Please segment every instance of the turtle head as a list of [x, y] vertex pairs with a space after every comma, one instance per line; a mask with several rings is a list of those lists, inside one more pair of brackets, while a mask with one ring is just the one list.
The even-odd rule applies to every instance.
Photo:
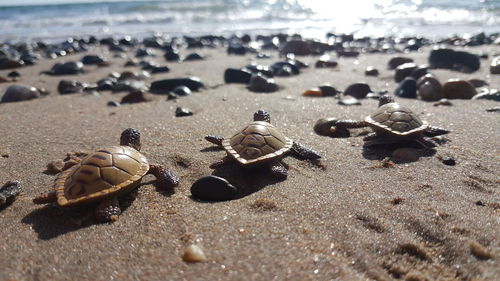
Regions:
[[128, 128], [122, 132], [120, 139], [120, 145], [126, 146], [130, 146], [138, 151], [140, 151], [141, 146], [140, 139], [140, 132], [136, 129], [132, 128]]
[[268, 112], [264, 110], [257, 110], [254, 114], [254, 121], [264, 121], [270, 123], [271, 121], [270, 116]]
[[393, 98], [391, 96], [387, 95], [384, 95], [379, 98], [379, 107], [383, 105], [388, 103], [392, 103], [395, 102]]

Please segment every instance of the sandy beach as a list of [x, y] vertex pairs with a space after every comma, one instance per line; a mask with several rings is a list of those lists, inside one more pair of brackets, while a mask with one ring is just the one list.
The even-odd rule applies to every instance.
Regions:
[[[0, 84], [0, 93], [14, 83], [46, 88], [52, 94], [35, 100], [0, 104], [0, 182], [19, 180], [23, 189], [14, 203], [0, 211], [0, 280], [408, 280], [499, 280], [500, 272], [500, 138], [499, 113], [485, 111], [499, 104], [490, 100], [451, 100], [453, 106], [433, 106], [433, 102], [395, 98], [431, 124], [448, 129], [450, 141], [431, 150], [415, 149], [420, 159], [411, 162], [397, 161], [390, 167], [384, 167], [381, 160], [392, 155], [385, 149], [365, 149], [362, 137], [334, 138], [314, 134], [313, 126], [319, 118], [360, 119], [377, 109], [377, 100], [362, 98], [360, 106], [340, 106], [333, 97], [314, 98], [301, 96], [302, 92], [326, 82], [341, 90], [356, 82], [367, 82], [374, 91], [388, 90], [391, 95], [397, 86], [393, 79], [394, 71], [386, 69], [388, 60], [397, 55], [412, 58], [418, 64], [426, 64], [430, 47], [406, 54], [362, 54], [357, 58], [333, 57], [338, 63], [338, 67], [319, 69], [313, 66], [319, 56], [298, 57], [311, 65], [296, 76], [275, 78], [280, 90], [273, 93], [253, 93], [242, 84], [225, 84], [222, 76], [226, 68], [240, 68], [253, 61], [265, 65], [281, 60], [277, 51], [270, 51], [271, 58], [255, 60], [255, 54], [227, 55], [224, 47], [195, 49], [206, 60], [177, 63], [166, 62], [161, 52], [150, 60], [169, 66], [170, 72], [151, 75], [147, 83], [161, 79], [198, 76], [207, 88], [168, 102], [165, 95], [155, 95], [153, 101], [114, 107], [107, 106], [108, 101], [120, 101], [127, 93], [100, 92], [100, 96], [84, 94], [58, 95], [57, 86], [61, 79], [72, 79], [93, 84], [113, 71], [139, 71], [140, 67], [123, 67], [135, 52], [129, 51], [126, 58], [116, 58], [103, 47], [93, 45], [89, 51], [52, 60], [42, 59], [35, 65], [16, 69], [21, 75], [18, 81]], [[33, 197], [51, 190], [55, 176], [44, 173], [48, 162], [64, 158], [68, 152], [83, 151], [90, 152], [101, 147], [119, 144], [120, 133], [131, 126], [142, 132], [142, 151], [152, 163], [165, 165], [181, 178], [173, 194], [155, 189], [152, 176], [146, 176], [132, 203], [115, 223], [97, 223], [85, 212], [32, 204]], [[316, 150], [323, 156], [318, 163], [291, 156], [283, 158], [290, 172], [286, 180], [276, 180], [265, 169], [245, 170], [234, 163], [215, 170], [208, 166], [226, 154], [203, 139], [207, 133], [229, 137], [249, 122], [257, 109], [266, 109], [271, 115], [272, 123], [287, 136]], [[223, 177], [239, 189], [237, 199], [223, 202], [202, 202], [191, 198], [190, 186], [200, 177], [213, 174]], [[494, 55], [500, 52], [498, 44], [457, 49], [490, 55], [473, 74], [440, 69], [430, 71], [442, 81], [452, 78], [485, 80], [493, 88], [500, 89], [500, 76], [490, 74], [488, 67]], [[87, 66], [84, 74], [60, 76], [40, 75], [56, 62], [80, 60], [86, 54], [99, 54], [111, 60], [107, 67]], [[182, 260], [184, 249], [193, 243], [201, 247], [208, 259], [204, 263], [187, 263]], [[174, 117], [177, 106], [189, 108], [194, 114], [187, 117]], [[364, 69], [370, 65], [379, 68], [379, 77], [364, 76]], [[457, 165], [447, 167], [440, 159], [452, 155]], [[1, 70], [0, 75], [5, 77], [10, 70]], [[194, 50], [180, 49], [184, 55]]]

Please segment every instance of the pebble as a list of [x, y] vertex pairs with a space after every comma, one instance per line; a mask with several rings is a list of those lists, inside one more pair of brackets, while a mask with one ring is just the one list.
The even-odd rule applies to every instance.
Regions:
[[12, 59], [6, 58], [0, 58], [0, 70], [5, 69], [9, 69], [21, 67], [24, 65], [24, 62], [19, 60]]
[[82, 93], [87, 85], [84, 83], [78, 81], [72, 80], [61, 80], [58, 85], [58, 91], [61, 95], [68, 94], [78, 93]]
[[166, 52], [165, 52], [164, 56], [165, 60], [166, 60], [170, 62], [177, 62], [181, 61], [181, 59], [179, 53], [175, 50], [171, 50]]
[[372, 92], [369, 85], [365, 83], [354, 83], [356, 84], [352, 84], [345, 89], [344, 94], [345, 95], [353, 97], [357, 99], [361, 99], [366, 97], [368, 93]]
[[155, 56], [155, 51], [149, 48], [139, 48], [136, 52], [135, 56], [138, 57]]
[[480, 61], [479, 56], [463, 51], [456, 51], [452, 49], [436, 49], [431, 51], [428, 60], [430, 67], [434, 68], [438, 68], [451, 69], [459, 71], [468, 73], [476, 71], [480, 68]]
[[224, 79], [225, 83], [236, 83], [249, 84], [252, 74], [249, 70], [243, 69], [239, 69], [229, 68], [225, 70], [224, 75]]
[[407, 63], [400, 65], [395, 69], [395, 73], [394, 78], [395, 82], [400, 82], [405, 78], [409, 76], [417, 69], [417, 65], [414, 63]]
[[441, 99], [433, 104], [435, 106], [452, 106], [453, 104], [447, 99], [443, 99], [445, 98]]
[[323, 95], [322, 91], [318, 88], [312, 88], [307, 90], [303, 93], [301, 94], [304, 96], [319, 97], [323, 96]]
[[417, 80], [418, 95], [422, 100], [427, 101], [435, 101], [441, 99], [442, 95], [442, 86], [438, 79], [433, 76], [435, 75], [430, 74], [426, 74]]
[[274, 63], [270, 66], [276, 76], [291, 76], [289, 75], [281, 75], [283, 71], [287, 72], [294, 75], [298, 75], [300, 72], [299, 65], [298, 67], [294, 61], [279, 61], [281, 62], [276, 62]]
[[167, 66], [156, 66], [154, 65], [148, 68], [147, 68], [152, 74], [161, 73], [165, 73], [170, 71], [170, 68]]
[[0, 207], [10, 204], [14, 201], [16, 196], [19, 195], [22, 189], [19, 182], [17, 181], [8, 181], [1, 187], [0, 188]]
[[379, 74], [379, 73], [378, 69], [377, 69], [372, 66], [368, 66], [365, 70], [364, 74], [367, 76], [378, 76]]
[[245, 55], [247, 52], [248, 51], [246, 47], [240, 44], [230, 43], [227, 49], [227, 53], [230, 54], [241, 55]]
[[393, 69], [395, 69], [400, 65], [407, 63], [412, 63], [413, 61], [413, 59], [404, 57], [394, 57], [390, 59], [388, 63], [388, 68], [392, 70]]
[[12, 71], [8, 73], [7, 76], [7, 77], [12, 78], [18, 78], [22, 75], [18, 72], [16, 71]]
[[187, 55], [184, 59], [184, 61], [189, 61], [202, 60], [205, 58], [197, 53], [191, 53]]
[[487, 86], [489, 85], [488, 82], [485, 81], [481, 79], [471, 79], [467, 81], [470, 83], [476, 88]]
[[474, 100], [483, 99], [487, 100], [500, 101], [500, 91], [495, 89], [490, 89], [484, 88], [477, 94], [472, 98]]
[[251, 77], [248, 87], [249, 90], [254, 92], [265, 93], [269, 93], [274, 92], [278, 90], [278, 86], [272, 78], [265, 78], [264, 76], [257, 74], [253, 74]]
[[417, 161], [419, 157], [418, 156], [415, 150], [416, 149], [406, 148], [399, 148], [395, 150], [394, 150], [391, 155], [392, 157], [403, 160], [412, 162]]
[[194, 198], [207, 201], [224, 201], [234, 199], [237, 193], [237, 189], [226, 180], [227, 179], [211, 175], [202, 177], [192, 184], [191, 189], [191, 193]]
[[172, 92], [171, 92], [167, 94], [167, 100], [174, 100], [179, 98], [179, 96]]
[[456, 161], [454, 157], [449, 155], [443, 155], [445, 156], [440, 156], [438, 157], [441, 161], [444, 164], [450, 166], [454, 166], [456, 165]]
[[192, 93], [192, 91], [186, 86], [182, 85], [177, 87], [176, 87], [172, 92], [178, 96], [184, 96], [191, 95]]
[[53, 75], [72, 75], [82, 73], [84, 72], [83, 65], [83, 63], [79, 62], [73, 62], [57, 63], [52, 67], [50, 71], [44, 72], [42, 73]]
[[29, 100], [33, 99], [38, 98], [42, 95], [41, 94], [37, 88], [31, 86], [17, 85], [10, 85], [6, 90], [0, 102], [2, 103], [7, 102], [15, 102]]
[[493, 74], [500, 74], [500, 56], [494, 57], [490, 65], [490, 73]]
[[120, 103], [121, 104], [147, 102], [151, 101], [153, 100], [150, 94], [147, 94], [146, 92], [139, 90], [137, 91], [133, 91], [123, 97]]
[[421, 66], [417, 66], [417, 68], [411, 72], [410, 76], [416, 79], [418, 79], [423, 76], [427, 74], [428, 74], [428, 66], [426, 65], [419, 65]]
[[361, 103], [357, 98], [350, 96], [343, 96], [338, 102], [339, 105], [344, 105], [348, 106], [355, 105], [361, 105]]
[[316, 134], [323, 136], [327, 136], [331, 135], [332, 131], [331, 129], [335, 124], [338, 120], [339, 119], [333, 118], [324, 118], [317, 120], [317, 121], [314, 126], [313, 129]]
[[468, 82], [468, 81], [456, 79], [449, 79], [443, 86], [442, 93], [443, 91], [443, 97], [449, 99], [470, 99], [477, 94], [476, 90], [473, 85]]
[[204, 86], [200, 79], [196, 77], [191, 77], [187, 78], [177, 78], [161, 80], [155, 81], [151, 83], [150, 89], [152, 93], [161, 94], [167, 94], [174, 89], [179, 86], [183, 85], [189, 87], [193, 91], [197, 91]]
[[194, 245], [190, 245], [185, 249], [182, 257], [183, 261], [190, 263], [203, 262], [207, 260], [207, 259], [202, 249], [198, 246], [193, 244]]
[[274, 75], [274, 73], [270, 66], [261, 65], [254, 63], [250, 63], [252, 64], [248, 64], [242, 69], [250, 71], [253, 74], [257, 74], [259, 73], [269, 78], [272, 78]]
[[338, 64], [338, 62], [332, 59], [331, 58], [329, 55], [323, 55], [316, 61], [315, 66], [317, 68], [333, 68], [337, 66]]
[[300, 56], [304, 56], [313, 54], [313, 49], [310, 43], [306, 41], [302, 40], [290, 40], [283, 45], [280, 50], [280, 53], [284, 55], [289, 54], [294, 54]]
[[360, 52], [352, 50], [337, 50], [336, 52], [338, 57], [350, 57], [348, 58], [358, 57], [360, 53]]
[[319, 88], [321, 90], [322, 94], [322, 96], [327, 97], [332, 96], [336, 96], [338, 93], [338, 91], [332, 86], [328, 84], [323, 84], [325, 85], [320, 85]]
[[399, 97], [406, 98], [416, 98], [417, 96], [417, 83], [414, 77], [405, 77], [400, 83], [396, 89], [394, 94]]
[[193, 111], [192, 113], [188, 108], [178, 107], [177, 107], [175, 112], [175, 116], [178, 117], [184, 117], [193, 115]]
[[492, 108], [486, 109], [486, 112], [500, 112], [500, 107], [494, 107]]
[[98, 55], [84, 55], [86, 56], [82, 57], [81, 62], [85, 65], [101, 65], [107, 61], [102, 57]]
[[118, 107], [122, 105], [118, 102], [114, 101], [109, 101], [107, 104], [107, 106], [112, 107]]

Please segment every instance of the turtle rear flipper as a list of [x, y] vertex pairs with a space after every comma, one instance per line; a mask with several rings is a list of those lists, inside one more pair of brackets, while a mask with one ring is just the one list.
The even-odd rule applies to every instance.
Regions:
[[56, 193], [53, 191], [39, 196], [33, 199], [33, 203], [38, 204], [43, 204], [52, 203], [57, 201]]
[[305, 146], [302, 144], [295, 141], [294, 142], [292, 148], [293, 151], [299, 155], [307, 159], [311, 159], [312, 160], [321, 158], [321, 156], [314, 150]]

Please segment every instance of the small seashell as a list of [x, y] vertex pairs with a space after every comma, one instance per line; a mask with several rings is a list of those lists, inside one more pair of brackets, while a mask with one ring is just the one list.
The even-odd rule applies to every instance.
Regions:
[[207, 260], [207, 259], [202, 249], [198, 246], [193, 244], [194, 245], [190, 245], [186, 248], [182, 257], [183, 261], [190, 263], [203, 262]]

